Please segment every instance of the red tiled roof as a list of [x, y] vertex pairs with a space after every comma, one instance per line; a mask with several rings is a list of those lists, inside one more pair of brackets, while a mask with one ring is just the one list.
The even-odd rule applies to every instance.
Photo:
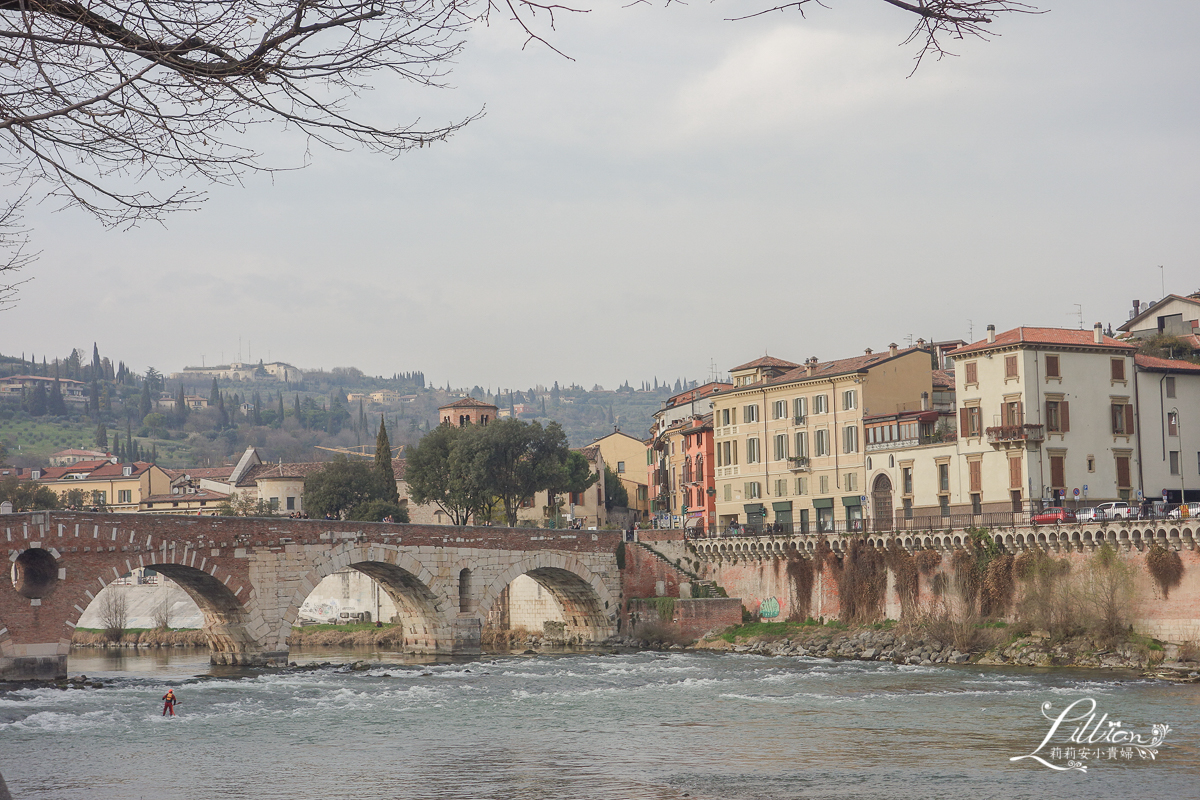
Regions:
[[957, 358], [964, 354], [1020, 344], [1078, 347], [1102, 347], [1119, 350], [1133, 351], [1134, 346], [1108, 336], [1103, 336], [1100, 344], [1095, 344], [1093, 330], [1027, 327], [1018, 327], [996, 335], [994, 343], [985, 339], [955, 350], [947, 355]]
[[322, 469], [330, 462], [268, 463], [257, 464], [249, 469], [235, 485], [243, 487], [254, 486], [259, 479], [282, 478], [303, 479], [309, 475]]
[[499, 407], [492, 404], [480, 401], [470, 397], [466, 397], [454, 402], [439, 407], [439, 410], [450, 408], [491, 408], [495, 409]]
[[[757, 382], [750, 386], [771, 386], [818, 378], [826, 378], [843, 374], [861, 371], [881, 363], [916, 351], [928, 352], [916, 347], [898, 349], [896, 356], [892, 356], [886, 351], [826, 362], [817, 362], [811, 376], [805, 366], [790, 370], [775, 378]], [[747, 387], [737, 387], [740, 390]]]
[[1179, 359], [1169, 359], [1140, 354], [1135, 354], [1135, 363], [1139, 368], [1158, 371], [1176, 371], [1200, 373], [1200, 365], [1192, 362]]
[[[104, 466], [98, 468], [89, 473], [87, 478], [124, 477], [135, 477], [140, 475], [153, 466], [151, 463], [138, 461], [131, 464], [126, 464], [105, 462]], [[130, 476], [124, 476], [123, 471], [126, 466], [132, 466], [132, 471]], [[78, 463], [75, 467], [81, 466]]]
[[733, 388], [732, 384], [721, 382], [710, 382], [705, 384], [669, 397], [666, 402], [666, 406], [670, 407], [702, 398], [707, 397], [719, 390]]
[[594, 444], [576, 449], [590, 462], [594, 462], [597, 458], [600, 452], [600, 446]]
[[792, 368], [799, 365], [779, 358], [764, 356], [745, 364], [732, 368], [731, 372], [767, 367]]
[[66, 456], [86, 455], [90, 456], [99, 457], [105, 454], [99, 451], [76, 449], [66, 449], [55, 453], [50, 456], [52, 458]]
[[954, 377], [952, 372], [945, 370], [932, 370], [932, 383], [934, 387], [946, 388], [953, 389], [955, 385]]

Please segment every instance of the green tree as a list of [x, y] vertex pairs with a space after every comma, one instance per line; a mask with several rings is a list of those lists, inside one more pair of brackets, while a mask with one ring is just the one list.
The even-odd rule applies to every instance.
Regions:
[[59, 378], [56, 373], [47, 402], [47, 413], [52, 416], [66, 416], [67, 412]]
[[539, 422], [528, 423], [517, 419], [508, 418], [478, 428], [473, 470], [479, 488], [500, 498], [503, 505], [507, 524], [511, 527], [516, 525], [518, 509], [522, 501], [553, 485], [563, 471], [569, 450], [567, 439], [558, 423], [552, 422], [543, 428]]
[[46, 391], [41, 381], [37, 381], [33, 389], [29, 394], [27, 401], [27, 410], [30, 415], [34, 417], [38, 417], [45, 416], [47, 412], [47, 402]]
[[36, 481], [19, 481], [16, 476], [11, 476], [0, 482], [0, 502], [11, 501], [15, 511], [30, 511], [59, 508], [59, 497], [53, 490]]
[[610, 511], [615, 507], [628, 507], [629, 501], [627, 490], [619, 476], [606, 463], [604, 489], [606, 510]]
[[152, 412], [153, 408], [153, 402], [151, 384], [149, 380], [143, 382], [139, 400], [139, 406], [140, 416], [144, 417]]
[[180, 427], [185, 423], [189, 413], [189, 409], [186, 402], [184, 386], [181, 382], [178, 389], [175, 401], [175, 416], [176, 422]]
[[548, 496], [548, 506], [557, 523], [562, 504], [561, 498], [563, 494], [582, 493], [599, 480], [599, 475], [592, 470], [590, 462], [580, 451], [570, 450], [564, 460], [562, 469], [546, 489]]
[[151, 430], [153, 436], [161, 437], [165, 434], [166, 418], [162, 413], [156, 412], [152, 412], [143, 417], [143, 425]]
[[399, 497], [392, 460], [391, 447], [383, 416], [381, 414], [381, 423], [377, 437], [374, 462], [375, 470], [380, 486], [381, 498], [395, 503], [399, 503]]
[[106, 426], [102, 423], [97, 425], [96, 438], [96, 445], [98, 449], [107, 453], [109, 445]]
[[[378, 476], [371, 463], [360, 460], [349, 461], [345, 456], [338, 456], [318, 471], [311, 474], [304, 481], [304, 505], [310, 514], [318, 516], [331, 515], [337, 518], [343, 518], [365, 520], [378, 511], [381, 518], [390, 514], [394, 517], [401, 515], [402, 510], [398, 503], [384, 496]], [[378, 504], [370, 506], [378, 500], [390, 505], [387, 509]]]
[[220, 393], [216, 376], [214, 377], [212, 382], [212, 386], [210, 392], [210, 407], [215, 407], [218, 405], [220, 398]]
[[278, 403], [277, 416], [273, 423], [274, 428], [281, 428], [285, 417], [285, 409], [281, 390], [278, 393]]
[[476, 510], [484, 505], [475, 481], [473, 440], [478, 433], [491, 426], [472, 426], [460, 428], [443, 423], [428, 433], [407, 453], [405, 478], [413, 501], [419, 504], [433, 503], [449, 516], [453, 525], [465, 525]]
[[263, 423], [261, 411], [261, 399], [258, 391], [255, 391], [252, 396], [252, 403], [253, 407], [252, 416], [252, 421], [255, 426], [261, 426]]

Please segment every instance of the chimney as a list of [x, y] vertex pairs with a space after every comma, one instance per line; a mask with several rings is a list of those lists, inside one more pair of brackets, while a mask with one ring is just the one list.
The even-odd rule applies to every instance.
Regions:
[[895, 357], [898, 352], [898, 345], [894, 342], [889, 344], [889, 357]]
[[989, 344], [995, 342], [996, 336], [996, 329], [994, 324], [989, 324], [987, 327], [987, 340]]
[[1101, 323], [1098, 322], [1094, 324], [1093, 335], [1094, 343], [1099, 344], [1103, 342], [1103, 328]]
[[812, 357], [805, 361], [806, 375], [811, 376], [815, 373], [816, 361], [816, 357]]
[[921, 411], [929, 411], [929, 392], [921, 392]]
[[922, 338], [918, 338], [916, 342], [918, 348], [923, 348], [925, 344], [925, 340]]
[[1133, 316], [1137, 316], [1139, 312], [1140, 302], [1139, 300], [1135, 299], [1132, 304], [1133, 306]]
[[871, 355], [873, 351], [872, 348], [868, 347], [864, 351], [866, 355]]

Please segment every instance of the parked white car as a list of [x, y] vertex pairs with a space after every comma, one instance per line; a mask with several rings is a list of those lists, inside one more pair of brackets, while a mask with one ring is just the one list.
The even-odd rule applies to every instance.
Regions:
[[1103, 513], [1103, 519], [1129, 519], [1137, 516], [1135, 511], [1127, 502], [1119, 501], [1099, 504], [1095, 510], [1099, 513]]
[[[1200, 502], [1190, 502], [1186, 504], [1189, 518], [1200, 518]], [[1178, 519], [1182, 518], [1182, 504], [1172, 509], [1168, 514], [1168, 518], [1173, 519]]]
[[1107, 518], [1104, 512], [1097, 508], [1091, 507], [1084, 507], [1076, 510], [1076, 520], [1080, 522], [1089, 522], [1102, 521]]

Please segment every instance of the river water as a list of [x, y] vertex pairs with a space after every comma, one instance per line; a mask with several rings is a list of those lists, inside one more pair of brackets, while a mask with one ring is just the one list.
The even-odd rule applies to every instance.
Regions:
[[[317, 655], [292, 654], [301, 664], [314, 657], [334, 664], [306, 671], [271, 672], [210, 667], [206, 653], [78, 654], [71, 657], [70, 673], [103, 679], [104, 689], [18, 689], [0, 694], [0, 770], [16, 800], [36, 798], [307, 799], [668, 800], [685, 797], [735, 800], [967, 798], [1200, 798], [1200, 686], [1167, 684], [1107, 673], [891, 664], [690, 652], [485, 657], [452, 663], [407, 664], [398, 654], [321, 650]], [[1009, 761], [1035, 751], [1051, 727], [1040, 707], [1049, 702], [1051, 716], [1087, 697], [1101, 715], [1147, 737], [1156, 722], [1171, 728], [1153, 758], [1090, 744], [1085, 771], [1056, 771], [1031, 760]], [[170, 685], [181, 699], [178, 718], [162, 718], [159, 698]], [[1051, 759], [1050, 745], [1063, 745], [1076, 724], [1062, 726], [1040, 755], [1063, 767], [1067, 757]], [[370, 658], [370, 670], [349, 671], [348, 662]]]

